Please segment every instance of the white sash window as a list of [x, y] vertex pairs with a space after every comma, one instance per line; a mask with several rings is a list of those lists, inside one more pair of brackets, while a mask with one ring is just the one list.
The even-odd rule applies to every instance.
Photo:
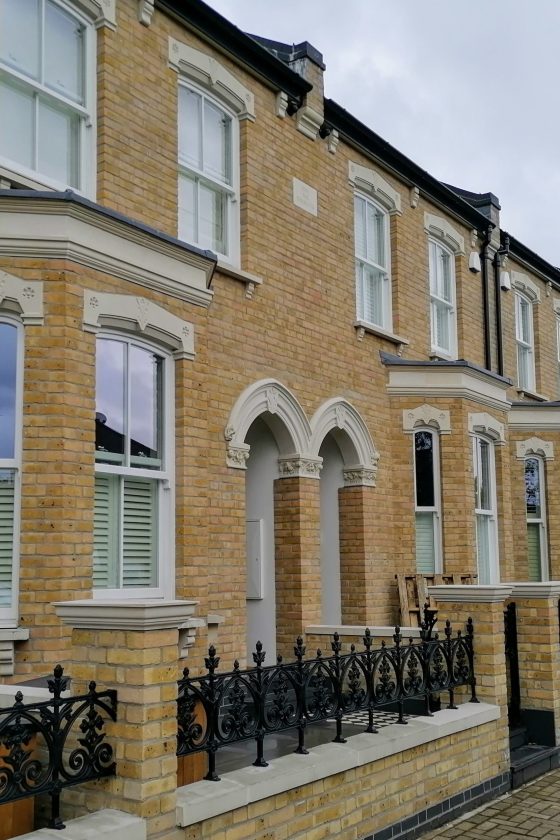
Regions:
[[143, 597], [164, 595], [169, 588], [169, 576], [174, 526], [172, 515], [172, 435], [172, 360], [149, 346], [130, 339], [106, 336], [97, 339], [96, 378], [96, 479], [95, 494], [93, 583], [103, 596], [113, 594]]
[[93, 194], [93, 147], [92, 128], [94, 116], [95, 83], [94, 30], [92, 25], [63, 0], [0, 0], [0, 112], [3, 116], [0, 132], [0, 166], [43, 185], [64, 189], [68, 187]]
[[475, 502], [475, 514], [478, 580], [479, 584], [491, 584], [499, 582], [497, 523], [497, 512], [494, 446], [490, 441], [480, 437], [473, 437], [473, 459]]
[[534, 346], [533, 317], [533, 306], [531, 301], [523, 295], [517, 292], [515, 296], [515, 317], [517, 352], [518, 388], [535, 391], [535, 369]]
[[23, 334], [20, 325], [14, 321], [0, 317], [0, 523], [0, 620], [2, 624], [14, 622], [17, 618], [17, 594], [20, 505], [21, 439], [21, 422]]
[[390, 274], [389, 214], [373, 201], [365, 196], [357, 194], [354, 200], [356, 275], [357, 320], [388, 330], [392, 329], [391, 282]]
[[437, 433], [427, 430], [420, 430], [415, 432], [413, 437], [414, 447], [415, 511], [416, 549], [416, 565], [418, 573], [427, 575], [442, 572], [439, 463], [439, 442]]
[[429, 243], [430, 302], [431, 322], [431, 337], [432, 353], [436, 355], [440, 354], [449, 357], [457, 357], [456, 320], [455, 258], [453, 253], [440, 243], [430, 238]]
[[544, 581], [549, 579], [547, 541], [547, 530], [545, 488], [545, 472], [544, 463], [540, 457], [531, 456], [525, 459], [525, 489], [527, 536], [528, 580], [533, 581]]

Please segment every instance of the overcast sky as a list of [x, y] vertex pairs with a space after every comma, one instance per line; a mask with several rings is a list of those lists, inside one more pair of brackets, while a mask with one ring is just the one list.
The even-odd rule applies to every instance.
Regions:
[[560, 246], [557, 240], [558, 198], [560, 194], [558, 89], [560, 81], [560, 2], [556, 0], [473, 0], [468, 4], [450, 0], [275, 0], [207, 0], [210, 5], [243, 30], [288, 43], [308, 41], [323, 53], [326, 66], [325, 93], [440, 180], [477, 192], [493, 192], [501, 200], [501, 226], [553, 264], [560, 265]]

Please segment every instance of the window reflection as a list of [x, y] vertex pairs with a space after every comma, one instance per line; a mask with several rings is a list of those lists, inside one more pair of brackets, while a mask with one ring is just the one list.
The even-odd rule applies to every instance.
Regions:
[[10, 324], [0, 322], [0, 358], [3, 362], [0, 366], [0, 458], [15, 458], [15, 419], [16, 397], [17, 353], [17, 328]]
[[421, 431], [415, 434], [415, 453], [416, 475], [416, 505], [419, 507], [433, 507], [435, 503], [434, 489], [433, 440], [432, 433]]
[[[99, 460], [111, 462], [123, 463], [124, 459], [125, 412], [125, 382], [124, 377], [125, 353], [126, 345], [120, 342], [100, 338], [97, 342], [96, 375], [96, 450]], [[113, 457], [101, 455], [98, 453], [111, 453]]]

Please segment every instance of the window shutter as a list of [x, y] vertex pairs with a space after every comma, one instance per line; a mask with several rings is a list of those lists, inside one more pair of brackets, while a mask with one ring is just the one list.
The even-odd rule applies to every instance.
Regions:
[[420, 574], [433, 574], [435, 571], [435, 551], [434, 528], [434, 514], [429, 512], [416, 513], [416, 560], [417, 572]]
[[0, 607], [11, 607], [12, 593], [12, 580], [13, 546], [14, 529], [13, 525], [14, 515], [14, 471], [0, 472]]
[[528, 581], [541, 581], [541, 562], [540, 539], [540, 524], [537, 523], [527, 524], [527, 546], [528, 568]]
[[94, 514], [93, 583], [94, 588], [114, 588], [118, 586], [117, 575], [118, 535], [118, 488], [119, 478], [115, 476], [109, 476], [97, 475], [95, 481]]
[[127, 587], [147, 587], [157, 585], [157, 481], [126, 478], [123, 483], [123, 553], [122, 586]]

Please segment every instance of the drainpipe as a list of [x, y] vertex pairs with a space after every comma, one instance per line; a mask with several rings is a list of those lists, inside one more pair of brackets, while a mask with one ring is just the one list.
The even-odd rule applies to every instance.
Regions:
[[489, 261], [488, 249], [491, 238], [493, 226], [489, 225], [486, 230], [481, 248], [482, 288], [483, 317], [484, 339], [484, 349], [485, 369], [491, 371], [491, 353], [490, 330], [489, 305], [488, 268], [488, 259]]
[[500, 273], [502, 262], [502, 257], [509, 255], [509, 237], [505, 235], [502, 247], [496, 253], [493, 260], [494, 270], [495, 291], [496, 303], [496, 319], [497, 341], [498, 374], [504, 376], [503, 345], [502, 322], [501, 289], [501, 284]]

